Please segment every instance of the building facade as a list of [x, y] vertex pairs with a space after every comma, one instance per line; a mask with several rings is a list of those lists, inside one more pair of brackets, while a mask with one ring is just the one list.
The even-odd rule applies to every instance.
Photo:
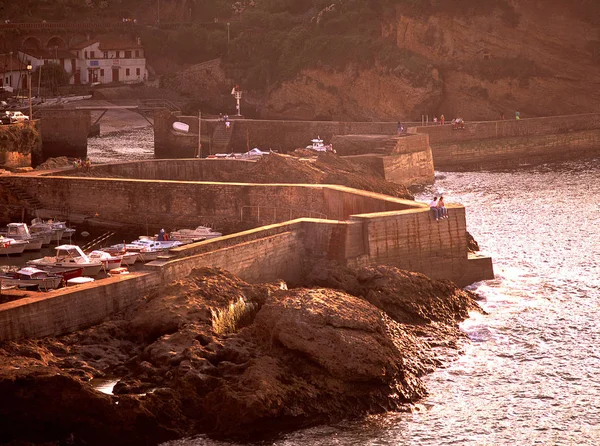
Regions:
[[132, 83], [144, 81], [148, 76], [144, 49], [139, 40], [133, 41], [124, 39], [104, 38], [98, 38], [74, 46], [71, 50], [77, 59], [77, 69], [73, 77], [73, 84], [103, 84], [115, 82], [124, 83]]

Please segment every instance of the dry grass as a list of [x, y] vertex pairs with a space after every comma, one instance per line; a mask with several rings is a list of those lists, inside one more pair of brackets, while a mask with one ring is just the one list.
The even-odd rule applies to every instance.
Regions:
[[230, 303], [227, 308], [219, 309], [211, 309], [213, 330], [218, 334], [228, 334], [235, 333], [240, 330], [243, 326], [248, 325], [254, 317], [257, 307], [256, 303], [246, 302], [242, 297], [238, 301]]

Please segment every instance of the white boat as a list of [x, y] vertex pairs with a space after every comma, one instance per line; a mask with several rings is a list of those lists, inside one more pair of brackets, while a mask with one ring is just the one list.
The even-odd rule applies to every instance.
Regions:
[[177, 121], [172, 124], [172, 126], [173, 130], [183, 133], [188, 133], [189, 131], [189, 125], [185, 123]]
[[143, 243], [131, 243], [127, 244], [116, 244], [102, 250], [110, 253], [114, 255], [119, 252], [120, 254], [124, 251], [136, 255], [136, 259], [132, 261], [132, 263], [136, 261], [146, 262], [156, 260], [160, 254], [162, 254], [166, 251], [162, 248], [154, 248], [148, 247]]
[[166, 250], [183, 245], [183, 242], [179, 240], [159, 240], [157, 235], [153, 237], [147, 236], [140, 236], [138, 240], [131, 241], [131, 244], [138, 245], [142, 245], [145, 247], [149, 248]]
[[311, 144], [306, 146], [307, 149], [310, 149], [321, 152], [330, 152], [335, 153], [335, 150], [333, 148], [332, 144], [325, 145], [323, 140], [318, 136], [317, 137], [317, 138], [311, 140]]
[[[49, 222], [44, 222], [38, 218], [32, 219], [32, 223], [29, 227], [30, 233], [31, 233], [37, 236], [38, 235], [44, 234], [45, 237], [50, 236], [51, 241], [59, 242], [63, 235], [64, 230], [58, 227], [53, 227]], [[49, 244], [49, 242], [43, 244]]]
[[180, 241], [186, 243], [194, 242], [209, 239], [220, 237], [223, 235], [221, 232], [213, 231], [212, 228], [205, 226], [198, 226], [194, 229], [182, 229], [174, 231], [169, 234], [171, 239]]
[[60, 245], [56, 247], [56, 255], [53, 257], [45, 257], [33, 260], [27, 262], [28, 265], [35, 266], [79, 266], [84, 268], [83, 275], [86, 276], [96, 276], [103, 268], [103, 263], [100, 261], [92, 260], [83, 252], [79, 246], [73, 245]]
[[60, 275], [38, 269], [34, 267], [25, 267], [15, 272], [7, 272], [0, 275], [0, 280], [5, 285], [13, 285], [19, 287], [37, 286], [39, 290], [46, 290], [59, 288], [63, 282], [64, 278]]
[[23, 223], [8, 223], [6, 231], [2, 231], [1, 234], [13, 239], [18, 240], [23, 240], [28, 242], [25, 248], [25, 251], [36, 250], [40, 250], [44, 241], [45, 241], [45, 237], [35, 237], [31, 235], [29, 230], [27, 224]]
[[27, 241], [20, 240], [16, 240], [11, 238], [0, 236], [0, 255], [4, 255], [19, 254], [23, 253], [27, 245]]
[[118, 256], [111, 255], [111, 254], [105, 251], [99, 250], [93, 250], [88, 256], [91, 260], [100, 261], [103, 263], [103, 267], [105, 271], [108, 271], [115, 268], [119, 268], [122, 263], [122, 257]]
[[48, 220], [47, 223], [51, 225], [52, 228], [61, 231], [62, 229], [61, 238], [60, 236], [61, 239], [66, 238], [70, 239], [75, 232], [76, 232], [75, 229], [74, 229], [67, 227], [66, 222], [62, 221], [58, 221]]
[[265, 155], [268, 155], [274, 152], [270, 151], [263, 151], [257, 148], [253, 148], [247, 152], [243, 153], [240, 158], [243, 159], [256, 159], [260, 158]]

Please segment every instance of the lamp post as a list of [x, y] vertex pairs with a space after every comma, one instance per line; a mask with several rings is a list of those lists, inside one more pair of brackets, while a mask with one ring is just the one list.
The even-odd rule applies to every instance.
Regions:
[[30, 124], [33, 120], [32, 111], [32, 65], [30, 60], [27, 65], [28, 78], [29, 90], [29, 120]]

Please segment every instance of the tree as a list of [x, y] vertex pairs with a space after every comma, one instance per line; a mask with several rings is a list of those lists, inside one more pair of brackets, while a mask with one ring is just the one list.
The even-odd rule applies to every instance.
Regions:
[[41, 84], [43, 87], [49, 89], [55, 95], [58, 91], [58, 87], [63, 86], [68, 84], [70, 77], [66, 72], [63, 67], [55, 63], [48, 63], [41, 66], [37, 67], [32, 76], [32, 80], [36, 80], [40, 78], [40, 69], [41, 71]]

